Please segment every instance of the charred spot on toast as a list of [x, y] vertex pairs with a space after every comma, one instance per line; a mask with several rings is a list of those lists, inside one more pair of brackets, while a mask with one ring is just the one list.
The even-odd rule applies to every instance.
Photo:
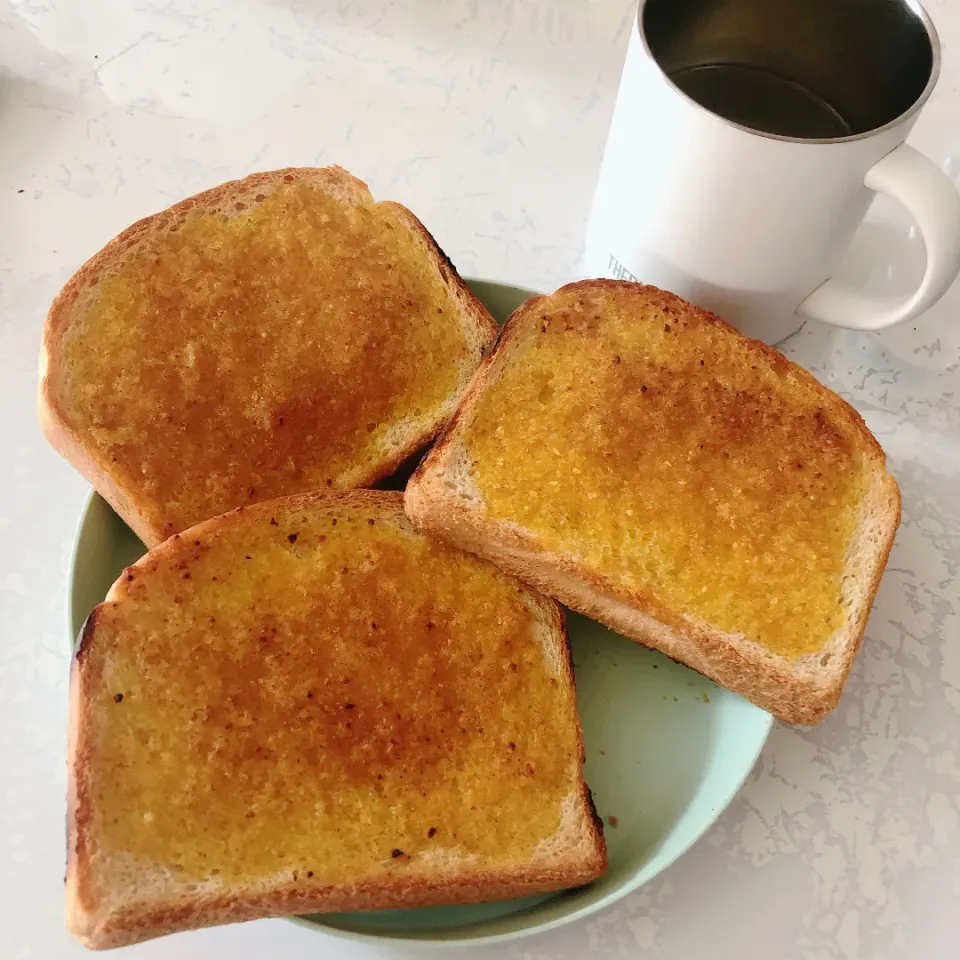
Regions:
[[598, 812], [594, 799], [593, 792], [588, 786], [584, 785], [584, 795], [592, 821], [598, 833], [603, 836], [604, 830], [604, 823]]
[[94, 608], [87, 617], [82, 626], [77, 639], [74, 652], [74, 660], [79, 663], [84, 657], [94, 637], [101, 614], [102, 604]]

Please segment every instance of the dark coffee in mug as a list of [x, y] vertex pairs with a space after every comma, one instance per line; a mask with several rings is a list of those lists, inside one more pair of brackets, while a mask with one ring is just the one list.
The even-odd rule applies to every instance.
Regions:
[[930, 80], [934, 54], [929, 35], [918, 10], [909, 3], [878, 0], [647, 0], [642, 10], [643, 26], [651, 56], [680, 91], [709, 111], [747, 128], [774, 135], [800, 139], [823, 140], [862, 134], [891, 123], [913, 106]]

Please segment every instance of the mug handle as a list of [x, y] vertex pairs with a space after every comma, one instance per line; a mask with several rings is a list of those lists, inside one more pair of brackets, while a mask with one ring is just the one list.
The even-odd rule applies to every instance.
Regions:
[[802, 316], [838, 326], [860, 330], [879, 330], [918, 316], [939, 300], [960, 273], [960, 194], [953, 182], [934, 162], [907, 144], [902, 144], [869, 169], [864, 181], [866, 187], [893, 199], [912, 217], [922, 236], [926, 252], [925, 274], [916, 291], [905, 297], [869, 295], [846, 287], [833, 279], [828, 279], [803, 301], [796, 311]]

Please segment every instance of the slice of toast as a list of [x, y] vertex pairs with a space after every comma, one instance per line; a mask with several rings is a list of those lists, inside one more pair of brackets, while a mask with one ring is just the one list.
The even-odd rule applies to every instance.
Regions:
[[364, 487], [383, 477], [436, 435], [495, 335], [497, 326], [420, 222], [404, 206], [374, 201], [366, 185], [339, 167], [287, 169], [255, 174], [202, 193], [131, 226], [79, 269], [55, 300], [47, 317], [40, 362], [39, 417], [47, 438], [93, 485], [149, 547], [191, 525], [238, 506], [310, 490]]
[[494, 562], [587, 615], [695, 669], [789, 723], [817, 723], [836, 705], [861, 639], [899, 520], [900, 496], [880, 446], [850, 406], [772, 348], [744, 337], [717, 317], [653, 287], [597, 279], [571, 284], [549, 296], [530, 299], [513, 314], [440, 440], [412, 478], [405, 495], [407, 513], [429, 531]]
[[170, 538], [127, 569], [86, 623], [72, 669], [69, 768], [67, 919], [69, 929], [92, 948], [114, 947], [184, 929], [267, 916], [494, 900], [581, 885], [606, 870], [605, 844], [581, 770], [583, 753], [568, 643], [559, 607], [488, 563], [418, 534], [404, 515], [400, 492], [356, 492], [299, 495], [236, 510]]

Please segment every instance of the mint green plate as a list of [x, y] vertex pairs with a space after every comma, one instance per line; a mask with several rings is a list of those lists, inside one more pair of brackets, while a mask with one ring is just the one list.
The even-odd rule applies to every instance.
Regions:
[[[605, 826], [610, 868], [603, 878], [584, 887], [564, 893], [476, 905], [309, 916], [295, 921], [334, 934], [354, 938], [438, 945], [492, 943], [551, 929], [607, 907], [659, 874], [706, 832], [737, 792], [756, 761], [773, 723], [770, 715], [700, 676], [580, 615], [570, 613], [568, 623], [575, 668], [578, 701], [587, 753], [585, 775]], [[77, 534], [69, 584], [70, 637], [75, 638], [90, 610], [101, 601], [121, 570], [145, 552], [141, 543], [100, 497], [93, 493], [86, 506]], [[470, 281], [470, 285], [500, 323], [531, 292], [486, 281]]]

